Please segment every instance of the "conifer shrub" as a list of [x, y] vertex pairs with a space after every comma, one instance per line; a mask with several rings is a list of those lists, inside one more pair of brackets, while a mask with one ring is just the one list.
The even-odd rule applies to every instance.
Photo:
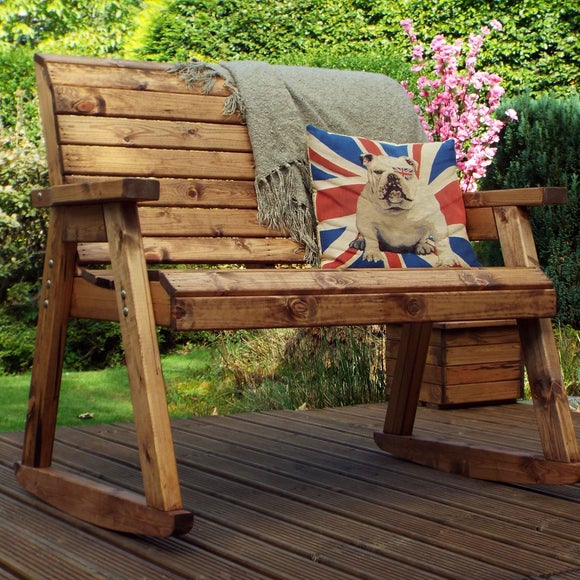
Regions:
[[534, 99], [527, 95], [522, 95], [503, 103], [502, 108], [514, 108], [518, 114], [518, 120], [509, 123], [504, 130], [495, 158], [482, 185], [482, 189], [501, 189], [542, 186], [566, 186], [569, 198], [567, 205], [531, 208], [531, 216], [533, 229], [541, 266], [553, 280], [558, 294], [558, 322], [580, 330], [580, 99], [576, 96], [557, 99], [547, 95]]

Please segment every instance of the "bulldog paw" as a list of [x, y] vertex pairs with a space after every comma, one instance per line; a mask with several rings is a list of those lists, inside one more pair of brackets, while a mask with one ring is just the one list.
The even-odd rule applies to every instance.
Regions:
[[367, 249], [363, 254], [363, 259], [367, 261], [380, 262], [384, 262], [384, 254], [378, 249]]
[[359, 237], [349, 243], [349, 247], [358, 250], [363, 251], [365, 250], [366, 242], [365, 238], [361, 237]]
[[461, 264], [460, 260], [452, 253], [447, 253], [443, 255], [440, 255], [438, 260], [437, 267], [449, 267], [460, 266]]
[[427, 255], [431, 254], [435, 252], [435, 248], [432, 243], [430, 243], [427, 241], [423, 241], [419, 243], [418, 243], [416, 247], [415, 248], [415, 253], [418, 255]]

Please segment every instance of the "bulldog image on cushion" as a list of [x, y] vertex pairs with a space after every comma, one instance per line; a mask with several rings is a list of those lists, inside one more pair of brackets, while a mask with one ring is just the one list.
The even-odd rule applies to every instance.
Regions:
[[448, 227], [437, 200], [433, 194], [426, 189], [418, 186], [417, 170], [419, 165], [410, 157], [394, 157], [366, 153], [361, 155], [361, 161], [367, 169], [368, 180], [357, 202], [356, 221], [359, 237], [350, 244], [355, 249], [362, 250], [364, 259], [371, 261], [385, 261], [384, 252], [413, 252], [419, 255], [438, 253], [438, 266], [453, 266], [460, 263], [453, 253], [449, 241]]

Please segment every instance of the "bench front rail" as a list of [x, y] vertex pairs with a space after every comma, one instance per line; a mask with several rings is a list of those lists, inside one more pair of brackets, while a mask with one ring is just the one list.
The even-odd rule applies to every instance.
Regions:
[[[31, 194], [34, 206], [51, 208], [29, 404], [22, 460], [15, 469], [22, 486], [60, 509], [98, 525], [127, 532], [163, 536], [188, 532], [194, 516], [183, 508], [155, 328], [160, 324], [177, 330], [294, 327], [398, 323], [404, 325], [383, 430], [375, 434], [376, 443], [390, 454], [450, 472], [503, 482], [568, 484], [580, 481], [580, 454], [567, 400], [550, 319], [557, 312], [554, 286], [539, 268], [526, 206], [566, 202], [566, 191], [556, 188], [482, 192], [464, 196], [471, 240], [500, 240], [505, 268], [377, 270], [322, 270], [304, 267], [302, 249], [283, 232], [272, 231], [257, 222], [251, 150], [245, 128], [237, 118], [224, 118], [221, 113], [226, 92], [219, 81], [208, 96], [187, 88], [160, 64], [36, 55], [39, 95], [52, 187]], [[512, 450], [432, 439], [412, 434], [432, 326], [436, 322], [497, 320], [507, 318], [517, 320], [544, 455], [533, 456]], [[51, 468], [67, 324], [70, 316], [120, 322], [132, 397], [145, 498]], [[211, 267], [225, 262], [245, 266], [237, 270]], [[202, 263], [210, 267], [184, 269], [183, 265]], [[180, 265], [176, 268], [152, 269], [155, 264]]]

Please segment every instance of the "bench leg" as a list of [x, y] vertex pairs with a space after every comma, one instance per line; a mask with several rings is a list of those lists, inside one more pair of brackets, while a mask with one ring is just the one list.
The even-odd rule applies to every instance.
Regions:
[[417, 323], [402, 325], [398, 354], [394, 372], [383, 430], [374, 434], [375, 441], [380, 448], [398, 457], [409, 458], [406, 453], [402, 454], [401, 443], [413, 439], [411, 435], [413, 430], [419, 398], [424, 369], [428, 351], [432, 327], [432, 323]]
[[542, 456], [440, 438], [411, 435], [420, 386], [423, 365], [428, 347], [429, 333], [427, 327], [405, 328], [399, 345], [404, 349], [399, 354], [393, 382], [393, 389], [389, 403], [383, 432], [375, 432], [375, 441], [380, 448], [397, 457], [446, 472], [495, 481], [526, 484], [572, 484], [580, 481], [580, 465], [576, 440], [570, 412], [562, 385], [559, 362], [550, 321], [533, 319], [518, 322], [532, 389], [544, 455]]
[[432, 323], [422, 323], [420, 324], [405, 324], [402, 328], [398, 355], [391, 387], [384, 427], [384, 432], [399, 435], [412, 435], [417, 408], [419, 401], [422, 379], [429, 346], [432, 328]]
[[105, 208], [107, 229], [120, 322], [125, 350], [125, 357], [129, 378], [145, 492], [149, 504], [163, 510], [173, 510], [181, 507], [181, 495], [166, 399], [165, 385], [162, 373], [153, 309], [150, 295], [147, 269], [143, 255], [141, 237], [133, 235], [139, 232], [136, 209], [131, 205], [116, 204]]
[[[580, 456], [571, 414], [563, 384], [557, 349], [550, 320], [542, 319], [518, 319], [518, 327], [531, 389], [543, 454], [538, 456], [502, 449], [423, 437], [411, 437], [409, 429], [398, 425], [395, 417], [385, 423], [385, 433], [376, 434], [377, 442], [381, 448], [397, 456], [445, 471], [489, 480], [528, 484], [570, 484], [580, 482]], [[527, 209], [511, 207], [495, 207], [493, 210], [505, 264], [509, 266], [537, 267], [539, 263]]]
[[148, 506], [176, 516], [180, 523], [179, 533], [183, 533], [182, 524], [192, 525], [193, 517], [182, 509], [182, 499], [166, 398], [165, 385], [161, 366], [155, 321], [137, 211], [133, 204], [107, 204], [104, 209], [121, 328], [125, 350], [125, 356], [130, 386], [145, 495]]
[[[51, 280], [49, 291], [43, 293], [43, 300], [48, 300], [48, 308], [41, 307], [28, 418], [22, 463], [16, 465], [16, 477], [27, 490], [46, 502], [69, 514], [102, 527], [129, 533], [156, 536], [167, 536], [187, 533], [193, 525], [193, 515], [183, 508], [158, 347], [155, 323], [136, 207], [128, 204], [111, 204], [104, 209], [117, 295], [117, 300], [132, 398], [145, 496], [125, 491], [85, 478], [51, 468], [51, 463], [65, 336], [73, 285], [76, 249], [75, 245], [60, 243], [58, 223], [51, 225], [43, 285], [47, 287], [47, 280]], [[59, 220], [57, 211], [53, 221]]]
[[35, 347], [23, 450], [22, 463], [26, 466], [44, 468], [50, 466], [52, 459], [64, 354], [65, 343], [76, 262], [76, 243], [62, 243], [62, 232], [64, 225], [64, 214], [57, 208], [53, 208], [50, 216], [40, 301]]
[[537, 421], [540, 438], [545, 458], [551, 460], [571, 463], [580, 462], [580, 454], [567, 396], [563, 382], [559, 358], [551, 321], [547, 319], [522, 319], [517, 322]]

